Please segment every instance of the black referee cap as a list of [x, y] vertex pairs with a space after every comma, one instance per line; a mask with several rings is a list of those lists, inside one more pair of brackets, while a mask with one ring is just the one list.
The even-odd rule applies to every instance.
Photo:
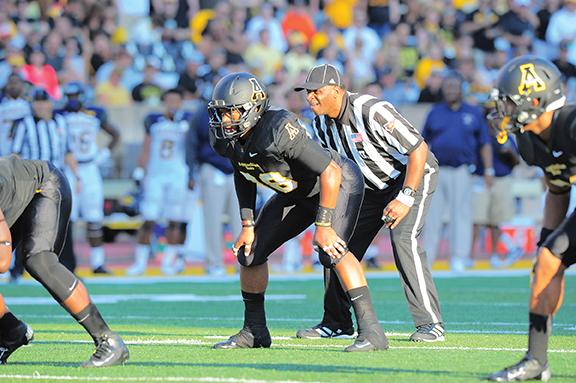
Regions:
[[50, 101], [51, 99], [49, 95], [44, 88], [36, 87], [32, 89], [31, 93], [31, 97], [32, 101]]
[[329, 85], [333, 85], [343, 87], [342, 79], [340, 74], [338, 70], [333, 66], [329, 64], [324, 64], [313, 67], [310, 71], [304, 83], [294, 88], [294, 91], [311, 90], [316, 90], [322, 87]]

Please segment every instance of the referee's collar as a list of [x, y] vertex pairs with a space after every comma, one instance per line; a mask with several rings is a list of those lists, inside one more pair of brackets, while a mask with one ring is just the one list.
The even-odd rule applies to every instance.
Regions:
[[347, 125], [349, 124], [349, 112], [348, 114], [349, 106], [349, 95], [347, 91], [345, 91], [345, 93], [343, 97], [341, 106], [339, 114], [336, 120], [341, 123]]

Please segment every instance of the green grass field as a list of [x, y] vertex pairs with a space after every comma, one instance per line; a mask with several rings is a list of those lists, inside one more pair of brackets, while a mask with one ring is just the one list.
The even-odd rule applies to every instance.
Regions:
[[[519, 360], [527, 344], [527, 322], [528, 276], [440, 278], [436, 279], [448, 333], [446, 342], [435, 344], [414, 344], [407, 340], [413, 326], [398, 279], [368, 275], [379, 318], [390, 338], [390, 349], [384, 352], [353, 354], [341, 352], [351, 340], [301, 340], [294, 337], [296, 329], [317, 323], [321, 314], [322, 283], [318, 277], [290, 280], [272, 279], [268, 290], [267, 309], [269, 327], [274, 338], [271, 349], [241, 350], [213, 350], [210, 345], [235, 333], [242, 325], [243, 306], [240, 300], [237, 281], [212, 282], [190, 281], [124, 283], [86, 282], [89, 290], [111, 327], [122, 334], [130, 347], [131, 357], [126, 366], [92, 370], [78, 368], [79, 363], [89, 357], [94, 349], [88, 335], [59, 307], [39, 285], [32, 284], [0, 286], [13, 312], [33, 326], [36, 336], [34, 343], [15, 352], [6, 366], [0, 366], [0, 382], [56, 382], [65, 381], [96, 382], [146, 382], [150, 381], [189, 382], [478, 382], [491, 372]], [[568, 275], [564, 305], [555, 319], [554, 335], [551, 339], [549, 358], [554, 382], [576, 382], [576, 277]]]

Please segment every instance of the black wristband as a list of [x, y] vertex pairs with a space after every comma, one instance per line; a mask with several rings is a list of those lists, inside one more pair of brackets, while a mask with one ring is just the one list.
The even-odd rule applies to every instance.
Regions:
[[315, 224], [317, 226], [327, 227], [331, 226], [332, 222], [332, 220], [335, 209], [331, 208], [327, 208], [319, 205], [318, 209]]
[[543, 244], [549, 236], [549, 235], [553, 233], [554, 230], [543, 227], [542, 228], [540, 232], [540, 237], [537, 243], [538, 248], [539, 247], [543, 245]]
[[250, 208], [241, 208], [240, 211], [241, 220], [244, 221], [254, 221], [254, 210]]

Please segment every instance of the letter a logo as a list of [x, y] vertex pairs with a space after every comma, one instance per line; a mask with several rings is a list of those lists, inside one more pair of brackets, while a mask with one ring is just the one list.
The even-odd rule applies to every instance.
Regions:
[[522, 78], [518, 87], [518, 93], [521, 95], [528, 95], [534, 92], [540, 92], [546, 89], [546, 83], [542, 79], [536, 72], [534, 65], [535, 64], [529, 63], [520, 66], [520, 70], [522, 74]]

